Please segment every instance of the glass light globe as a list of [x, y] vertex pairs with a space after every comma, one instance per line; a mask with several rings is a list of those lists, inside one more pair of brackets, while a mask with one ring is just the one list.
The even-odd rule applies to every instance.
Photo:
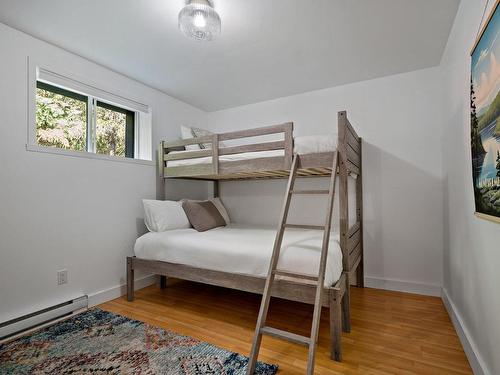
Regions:
[[221, 33], [221, 19], [208, 0], [191, 0], [189, 4], [187, 5], [180, 11], [178, 20], [179, 22], [179, 29], [188, 37], [200, 41], [211, 41]]

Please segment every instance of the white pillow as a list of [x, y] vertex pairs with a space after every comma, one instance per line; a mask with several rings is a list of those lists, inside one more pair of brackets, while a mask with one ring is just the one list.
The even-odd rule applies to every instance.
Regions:
[[169, 230], [190, 228], [191, 226], [180, 202], [174, 201], [164, 201], [143, 199], [143, 203], [145, 215], [144, 221], [148, 230], [152, 232], [161, 232]]
[[[190, 139], [195, 138], [193, 135], [191, 128], [183, 125], [181, 125], [181, 138], [184, 139]], [[186, 145], [185, 148], [188, 151], [194, 151], [199, 150], [201, 149], [199, 145], [197, 144], [193, 144], [191, 145]]]

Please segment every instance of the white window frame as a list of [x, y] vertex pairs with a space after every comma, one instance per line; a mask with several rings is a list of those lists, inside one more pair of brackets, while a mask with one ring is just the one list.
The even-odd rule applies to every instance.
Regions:
[[[152, 155], [152, 118], [150, 106], [114, 93], [98, 88], [87, 79], [83, 80], [70, 73], [62, 71], [46, 64], [38, 64], [28, 57], [28, 129], [26, 149], [29, 151], [49, 153], [68, 156], [77, 157], [150, 165], [155, 165]], [[120, 156], [104, 155], [89, 151], [78, 151], [39, 145], [36, 139], [36, 103], [37, 81], [39, 81], [87, 96], [90, 101], [98, 101], [111, 104], [135, 112], [135, 125], [134, 159]], [[90, 111], [93, 107], [89, 101], [89, 113], [87, 113], [89, 124], [96, 125], [89, 117], [95, 115]], [[90, 136], [96, 132], [89, 132], [86, 137]]]

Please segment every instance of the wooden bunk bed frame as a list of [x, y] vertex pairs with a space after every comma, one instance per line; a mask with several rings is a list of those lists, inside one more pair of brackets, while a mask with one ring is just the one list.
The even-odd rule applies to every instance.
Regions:
[[[214, 181], [214, 195], [218, 196], [218, 181], [225, 180], [288, 178], [293, 156], [293, 123], [278, 125], [225, 133], [191, 139], [161, 142], [158, 155], [159, 175], [159, 196], [163, 199], [165, 179], [174, 178], [208, 180]], [[351, 285], [364, 287], [363, 253], [362, 160], [362, 141], [349, 122], [346, 111], [338, 112], [338, 146], [339, 166], [337, 171], [339, 178], [340, 242], [343, 258], [343, 274], [336, 284], [324, 289], [322, 305], [330, 308], [331, 359], [340, 361], [342, 357], [341, 350], [341, 331], [350, 332], [350, 311], [349, 290]], [[267, 278], [204, 269], [161, 261], [142, 259], [135, 257], [127, 257], [127, 301], [134, 301], [134, 271], [138, 269], [160, 275], [160, 287], [166, 288], [166, 277], [170, 277], [261, 294]], [[284, 278], [275, 281], [271, 296], [310, 304], [314, 304], [316, 285]], [[331, 176], [334, 152], [319, 153], [300, 155], [298, 176], [305, 177]], [[284, 141], [264, 142], [231, 147], [220, 147], [220, 142], [230, 140], [273, 134], [284, 133]], [[242, 161], [220, 161], [219, 156], [248, 152], [269, 150], [284, 150], [283, 156], [250, 159]], [[356, 223], [349, 228], [348, 207], [348, 178], [350, 174], [356, 175]], [[212, 163], [168, 167], [167, 161], [191, 158], [212, 157]], [[211, 142], [211, 149], [206, 149], [169, 154], [182, 146]]]

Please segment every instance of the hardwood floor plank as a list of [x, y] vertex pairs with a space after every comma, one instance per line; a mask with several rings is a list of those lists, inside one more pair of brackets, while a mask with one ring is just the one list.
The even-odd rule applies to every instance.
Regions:
[[[329, 348], [328, 309], [323, 309], [315, 370], [317, 374], [379, 375], [396, 374], [472, 374], [462, 347], [441, 300], [437, 298], [365, 288], [351, 288], [351, 306], [352, 330], [350, 334], [343, 333], [343, 363], [331, 361]], [[103, 309], [202, 340], [248, 356], [260, 302], [260, 296], [244, 292], [170, 279], [167, 288], [162, 290], [154, 286], [137, 291], [135, 302], [127, 302], [125, 296], [99, 306]], [[259, 360], [280, 365], [280, 373], [293, 374], [304, 374], [307, 364], [307, 348], [271, 337], [263, 337]], [[307, 336], [310, 332], [312, 316], [312, 306], [273, 298], [268, 321], [269, 326]]]

